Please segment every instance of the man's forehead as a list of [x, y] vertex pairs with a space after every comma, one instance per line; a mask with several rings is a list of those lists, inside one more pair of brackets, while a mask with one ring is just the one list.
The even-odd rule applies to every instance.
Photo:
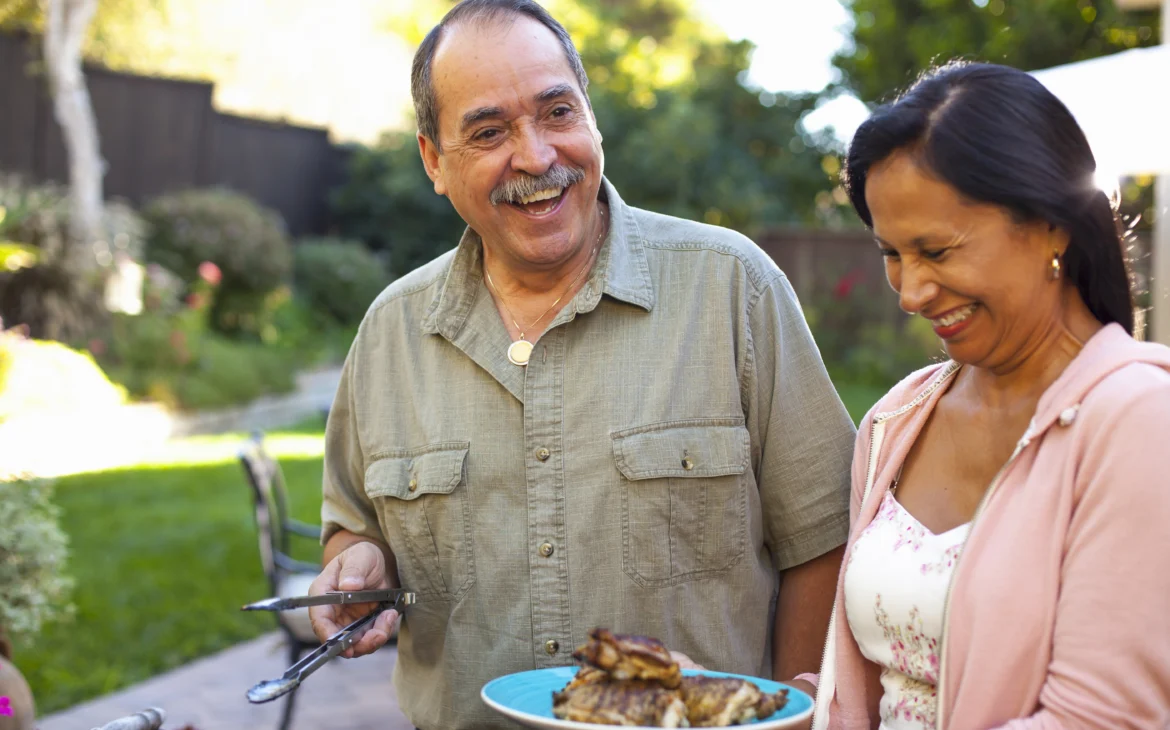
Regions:
[[469, 110], [483, 106], [503, 106], [536, 99], [542, 92], [557, 86], [569, 85], [579, 95], [579, 84], [559, 41], [552, 31], [539, 22], [526, 17], [509, 17], [484, 23], [462, 22], [446, 29], [432, 61], [432, 75], [441, 112], [451, 111], [460, 116]]

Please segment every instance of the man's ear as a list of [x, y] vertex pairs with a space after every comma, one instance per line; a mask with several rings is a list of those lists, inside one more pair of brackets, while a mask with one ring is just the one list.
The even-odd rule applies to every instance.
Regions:
[[447, 192], [447, 187], [444, 181], [440, 164], [440, 154], [437, 144], [420, 133], [417, 136], [420, 154], [428, 177], [432, 180], [436, 194], [445, 196]]

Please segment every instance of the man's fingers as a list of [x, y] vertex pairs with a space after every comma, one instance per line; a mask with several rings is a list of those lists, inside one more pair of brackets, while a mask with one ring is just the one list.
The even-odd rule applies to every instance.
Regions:
[[683, 669], [689, 669], [702, 670], [705, 668], [695, 662], [689, 657], [681, 652], [671, 651], [670, 654], [677, 664]]
[[319, 641], [323, 642], [339, 630], [341, 627], [334, 622], [334, 615], [332, 606], [309, 607], [310, 622], [314, 632]]

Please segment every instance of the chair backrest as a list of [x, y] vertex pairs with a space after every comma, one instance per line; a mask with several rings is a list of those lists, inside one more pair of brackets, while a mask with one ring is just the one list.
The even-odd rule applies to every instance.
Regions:
[[262, 566], [274, 595], [278, 589], [279, 575], [278, 555], [288, 557], [289, 541], [286, 525], [288, 518], [288, 502], [282, 473], [278, 464], [264, 449], [262, 433], [258, 431], [240, 448], [239, 457], [252, 490]]

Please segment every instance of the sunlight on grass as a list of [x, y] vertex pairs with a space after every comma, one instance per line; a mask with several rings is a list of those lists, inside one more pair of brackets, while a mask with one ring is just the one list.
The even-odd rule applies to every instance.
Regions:
[[[196, 436], [169, 442], [147, 457], [138, 465], [144, 467], [155, 467], [176, 468], [190, 466], [219, 464], [236, 461], [240, 447], [246, 438], [242, 433], [217, 436]], [[276, 459], [296, 459], [319, 458], [324, 454], [324, 434], [273, 433], [265, 435], [264, 442], [266, 450]]]

